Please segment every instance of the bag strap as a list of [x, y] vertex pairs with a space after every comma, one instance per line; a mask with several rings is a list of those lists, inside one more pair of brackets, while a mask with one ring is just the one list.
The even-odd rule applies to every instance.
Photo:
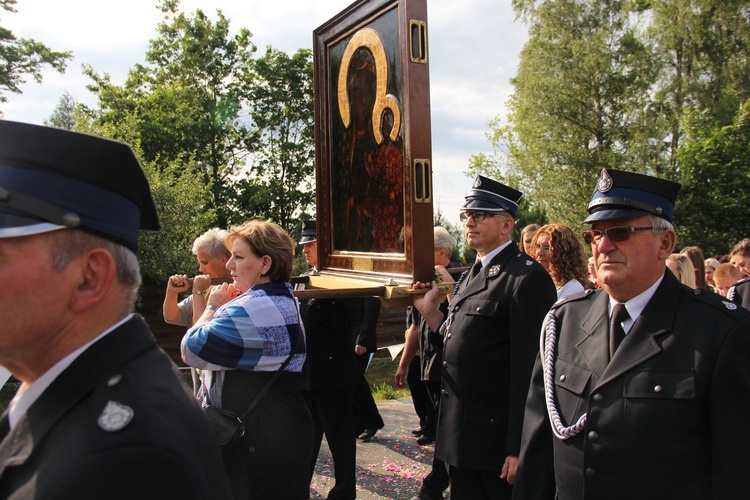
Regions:
[[[240, 420], [244, 420], [257, 405], [261, 399], [267, 392], [279, 377], [294, 356], [299, 345], [300, 339], [302, 336], [302, 328], [300, 328], [300, 331], [294, 346], [291, 351], [290, 355], [285, 360], [279, 368], [256, 396], [249, 406], [246, 412], [239, 416]], [[302, 327], [301, 319], [299, 315], [299, 309], [297, 309], [299, 323]]]
[[[294, 346], [291, 350], [290, 354], [276, 371], [272, 377], [264, 386], [251, 403], [246, 411], [241, 415], [237, 417], [241, 420], [244, 420], [247, 415], [255, 408], [262, 398], [268, 391], [288, 365], [292, 358], [295, 354], [300, 342], [302, 336], [303, 326], [302, 320], [297, 299], [293, 296], [292, 298], [294, 301], [297, 314], [298, 322], [300, 326], [300, 331]], [[231, 414], [231, 416], [237, 416], [225, 410], [216, 409], [223, 413]], [[204, 397], [208, 397], [206, 388], [204, 384]]]

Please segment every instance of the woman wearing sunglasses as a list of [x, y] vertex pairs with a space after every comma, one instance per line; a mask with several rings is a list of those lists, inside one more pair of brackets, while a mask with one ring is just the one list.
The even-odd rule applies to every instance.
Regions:
[[567, 226], [560, 224], [547, 224], [538, 229], [529, 248], [529, 254], [545, 268], [552, 278], [557, 290], [558, 301], [567, 296], [583, 291], [588, 283], [587, 270], [587, 263], [581, 243], [575, 233]]

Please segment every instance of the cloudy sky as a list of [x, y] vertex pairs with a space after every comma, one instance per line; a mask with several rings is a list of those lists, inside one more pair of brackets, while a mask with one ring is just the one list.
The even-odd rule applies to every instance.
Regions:
[[[428, 30], [431, 101], [434, 187], [436, 202], [451, 222], [458, 222], [458, 211], [472, 180], [465, 175], [470, 155], [491, 150], [485, 134], [488, 130], [487, 124], [495, 115], [505, 116], [505, 104], [512, 90], [508, 80], [515, 75], [519, 54], [528, 36], [525, 27], [515, 19], [509, 0], [428, 0]], [[89, 64], [99, 73], [109, 73], [116, 84], [122, 84], [129, 68], [143, 60], [148, 41], [155, 37], [155, 27], [162, 18], [154, 0], [18, 0], [15, 14], [0, 11], [0, 25], [13, 31], [16, 36], [37, 39], [55, 50], [71, 50], [75, 58], [62, 76], [47, 70], [43, 84], [29, 83], [23, 85], [23, 95], [9, 95], [9, 101], [0, 105], [6, 119], [40, 124], [49, 117], [63, 92], [67, 91], [80, 102], [95, 106], [95, 98], [84, 88], [88, 81], [81, 73], [81, 64]], [[292, 54], [299, 48], [312, 48], [312, 31], [352, 3], [348, 0], [218, 0], [211, 1], [181, 0], [181, 10], [191, 12], [199, 8], [212, 17], [218, 8], [230, 19], [233, 31], [246, 26], [254, 35], [253, 40], [260, 50], [269, 45]]]

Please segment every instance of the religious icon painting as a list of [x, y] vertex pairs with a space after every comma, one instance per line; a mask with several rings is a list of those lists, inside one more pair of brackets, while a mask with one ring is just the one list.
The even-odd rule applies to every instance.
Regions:
[[380, 279], [387, 278], [403, 283], [433, 278], [432, 186], [429, 81], [427, 44], [426, 0], [365, 0], [356, 2], [314, 31], [316, 169], [319, 261], [321, 272]]

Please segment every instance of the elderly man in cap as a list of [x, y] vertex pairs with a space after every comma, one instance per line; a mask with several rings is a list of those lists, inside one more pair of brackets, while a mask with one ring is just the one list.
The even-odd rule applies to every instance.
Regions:
[[146, 177], [127, 144], [62, 130], [0, 120], [0, 279], [4, 291], [0, 300], [0, 362], [23, 384], [0, 421], [0, 498], [227, 498], [229, 491], [213, 434], [196, 402], [167, 356], [158, 347], [144, 320], [132, 313], [140, 277], [136, 256], [139, 229], [159, 229], [159, 222]]
[[561, 500], [602, 499], [671, 499], [690, 500], [750, 498], [750, 435], [745, 431], [750, 410], [750, 314], [719, 295], [685, 287], [666, 268], [665, 260], [674, 250], [676, 236], [671, 224], [674, 205], [680, 184], [640, 174], [604, 169], [588, 208], [589, 217], [583, 222], [591, 226], [582, 236], [591, 246], [602, 290], [585, 292], [555, 305], [543, 327], [540, 356], [535, 367], [526, 410], [521, 454], [514, 498], [526, 500], [557, 498]]
[[[524, 406], [534, 360], [538, 350], [539, 329], [545, 315], [556, 299], [555, 286], [544, 268], [520, 250], [510, 238], [522, 193], [491, 179], [478, 176], [466, 197], [461, 217], [465, 224], [465, 234], [468, 244], [477, 251], [478, 259], [466, 276], [460, 279], [446, 320], [438, 308], [436, 287], [432, 286], [423, 298], [415, 297], [415, 306], [434, 332], [439, 330], [444, 337], [442, 385], [435, 456], [448, 465], [452, 499], [510, 499], [519, 454]], [[417, 282], [414, 288], [426, 286]]]
[[[315, 439], [309, 472], [312, 479], [324, 433], [333, 458], [335, 483], [326, 497], [331, 500], [353, 500], [356, 496], [356, 436], [354, 418], [354, 391], [357, 373], [352, 331], [359, 309], [359, 299], [313, 299], [301, 302], [301, 312], [307, 340], [307, 355], [302, 372], [302, 394], [313, 417]], [[302, 221], [300, 242], [307, 262], [313, 268], [305, 274], [315, 274], [318, 263], [316, 221]]]

